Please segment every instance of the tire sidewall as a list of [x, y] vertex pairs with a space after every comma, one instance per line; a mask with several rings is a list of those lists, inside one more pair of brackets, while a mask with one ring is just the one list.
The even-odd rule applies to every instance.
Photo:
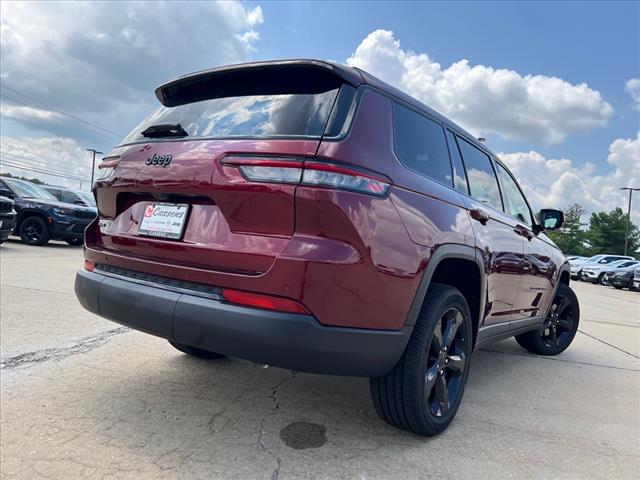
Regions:
[[[46, 244], [49, 239], [49, 232], [48, 227], [46, 223], [41, 217], [37, 216], [31, 216], [26, 218], [20, 223], [19, 232], [20, 237], [23, 242], [29, 245], [41, 246]], [[42, 235], [39, 241], [33, 241], [28, 239], [25, 231], [25, 226], [30, 222], [37, 222], [42, 230]]]
[[[427, 320], [427, 325], [419, 342], [421, 348], [416, 350], [416, 345], [411, 345], [414, 350], [413, 354], [417, 355], [417, 370], [405, 372], [413, 377], [412, 382], [418, 383], [418, 388], [414, 389], [414, 396], [413, 401], [417, 408], [418, 417], [430, 430], [443, 431], [451, 422], [455, 416], [462, 400], [467, 379], [469, 374], [471, 357], [473, 346], [471, 319], [470, 311], [466, 301], [461, 293], [453, 288], [449, 287], [444, 295], [439, 298], [432, 308], [430, 318], [418, 320]], [[449, 408], [447, 414], [440, 417], [434, 416], [430, 410], [426, 398], [424, 375], [427, 368], [429, 347], [435, 326], [444, 313], [451, 307], [459, 309], [464, 318], [463, 323], [459, 328], [463, 329], [466, 359], [467, 359], [458, 396], [454, 403]]]
[[[554, 295], [554, 299], [560, 295], [568, 297], [571, 301], [573, 310], [573, 325], [570, 334], [569, 341], [564, 345], [552, 348], [546, 345], [541, 337], [540, 330], [537, 330], [524, 334], [529, 336], [530, 345], [524, 347], [535, 354], [552, 356], [560, 354], [570, 346], [574, 339], [579, 326], [580, 312], [579, 303], [577, 297], [571, 288], [565, 284], [560, 284]], [[553, 304], [552, 302], [550, 309]]]

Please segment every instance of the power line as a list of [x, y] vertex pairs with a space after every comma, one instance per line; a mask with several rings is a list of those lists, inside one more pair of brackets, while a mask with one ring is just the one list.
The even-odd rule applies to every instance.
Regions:
[[42, 160], [55, 163], [62, 161], [62, 159], [53, 159], [45, 157], [38, 155], [37, 159], [30, 158], [26, 156], [22, 156], [4, 152], [0, 152], [0, 155], [5, 157], [12, 161], [23, 162], [29, 162], [30, 166], [32, 163], [30, 162], [40, 163], [40, 165], [34, 165], [42, 168], [48, 168], [46, 164]]
[[17, 170], [22, 170], [36, 173], [42, 175], [49, 175], [55, 177], [63, 178], [71, 180], [80, 181], [84, 181], [89, 182], [89, 179], [81, 177], [71, 176], [63, 174], [59, 174], [50, 172], [45, 172], [35, 169], [30, 168], [23, 166], [17, 166], [6, 164], [7, 167]]
[[36, 99], [30, 96], [20, 92], [13, 88], [3, 85], [2, 89], [13, 93], [13, 97], [4, 93], [4, 95], [18, 102], [25, 100], [16, 99], [15, 95], [22, 97], [30, 101], [32, 105], [34, 104], [43, 108], [54, 111], [84, 125], [107, 133], [119, 139], [123, 138], [125, 136], [77, 117], [66, 112], [61, 109]]
[[29, 170], [34, 171], [45, 174], [53, 174], [57, 176], [65, 176], [74, 177], [79, 179], [81, 178], [86, 180], [85, 178], [78, 175], [74, 175], [56, 170], [50, 170], [32, 166], [26, 165], [22, 163], [10, 161], [2, 160], [0, 162], [0, 166], [7, 166], [12, 168], [16, 168]]
[[15, 163], [11, 161], [1, 160], [0, 162], [0, 166], [10, 167], [10, 168], [29, 171], [37, 173], [70, 179], [77, 180], [86, 181], [90, 179], [82, 177], [63, 173], [62, 172], [46, 170], [29, 166], [23, 164]]

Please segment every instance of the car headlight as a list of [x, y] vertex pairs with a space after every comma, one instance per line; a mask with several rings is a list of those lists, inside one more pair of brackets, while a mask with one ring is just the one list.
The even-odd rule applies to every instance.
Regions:
[[53, 208], [53, 210], [56, 214], [64, 216], [72, 216], [74, 215], [74, 211], [70, 209], [58, 208]]

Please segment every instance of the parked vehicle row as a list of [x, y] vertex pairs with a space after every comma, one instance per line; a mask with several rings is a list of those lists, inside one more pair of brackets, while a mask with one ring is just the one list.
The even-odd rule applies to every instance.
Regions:
[[567, 258], [571, 266], [571, 278], [583, 281], [588, 281], [595, 284], [610, 285], [618, 289], [624, 288], [635, 289], [640, 289], [640, 285], [634, 286], [634, 276], [636, 272], [640, 272], [640, 262], [631, 257], [627, 256], [600, 254], [589, 258], [576, 256], [568, 256]]
[[3, 239], [11, 233], [19, 236], [24, 243], [41, 246], [46, 244], [50, 239], [63, 240], [70, 245], [82, 245], [85, 227], [97, 216], [97, 210], [87, 198], [81, 197], [78, 193], [74, 194], [74, 199], [68, 196], [68, 201], [62, 201], [42, 187], [27, 181], [3, 177], [0, 181], [0, 188], [13, 202], [12, 208], [15, 212], [10, 231], [4, 232], [5, 218], [2, 219]]

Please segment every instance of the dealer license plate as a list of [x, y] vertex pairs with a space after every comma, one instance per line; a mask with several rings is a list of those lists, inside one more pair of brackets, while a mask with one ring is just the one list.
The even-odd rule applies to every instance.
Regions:
[[170, 239], [181, 239], [186, 222], [189, 206], [181, 204], [147, 204], [138, 231], [139, 235], [149, 236]]

